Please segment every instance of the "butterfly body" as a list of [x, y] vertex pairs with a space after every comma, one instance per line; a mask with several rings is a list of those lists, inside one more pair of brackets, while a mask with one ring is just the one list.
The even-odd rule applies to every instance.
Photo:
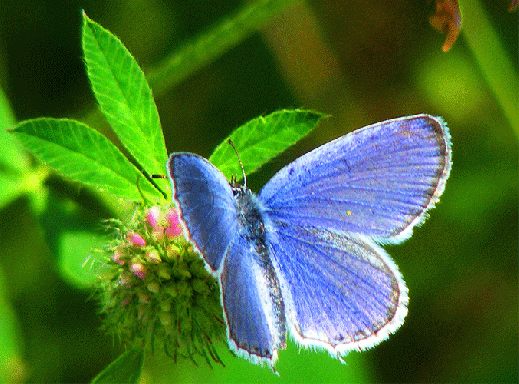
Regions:
[[[271, 359], [277, 349], [282, 349], [286, 346], [285, 309], [277, 275], [273, 266], [269, 247], [267, 241], [267, 232], [265, 222], [267, 218], [264, 213], [261, 204], [255, 195], [245, 187], [233, 187], [238, 223], [238, 228], [235, 241], [238, 249], [249, 248], [247, 252], [229, 253], [243, 263], [247, 263], [247, 271], [253, 271], [257, 278], [258, 290], [264, 289], [264, 299], [261, 304], [262, 311], [270, 315], [262, 319], [268, 328], [267, 333], [271, 334], [273, 348], [267, 347], [259, 352], [255, 340], [255, 334], [248, 338], [242, 338], [235, 332], [242, 327], [239, 325], [241, 310], [231, 311], [232, 304], [230, 302], [229, 296], [235, 297], [241, 293], [240, 281], [229, 280], [229, 273], [222, 273], [221, 284], [225, 293], [223, 297], [224, 306], [229, 309], [226, 313], [226, 320], [229, 325], [229, 339], [236, 344], [237, 350], [250, 350], [254, 356], [266, 356]], [[229, 257], [223, 266], [224, 271], [232, 270], [232, 262], [239, 262]], [[248, 307], [247, 297], [242, 296], [237, 301]], [[255, 315], [261, 317], [262, 312]], [[230, 290], [237, 290], [231, 294]], [[243, 248], [239, 244], [244, 244]]]
[[443, 120], [426, 115], [417, 115], [376, 124], [345, 135], [302, 156], [279, 171], [263, 188], [257, 196], [245, 187], [231, 186], [217, 168], [200, 156], [187, 153], [172, 153], [167, 165], [175, 200], [179, 209], [186, 236], [205, 260], [208, 270], [218, 278], [230, 346], [241, 356], [274, 366], [278, 350], [285, 348], [287, 332], [301, 345], [322, 347], [337, 357], [352, 349], [360, 350], [376, 345], [400, 327], [407, 313], [407, 288], [395, 264], [378, 243], [399, 242], [409, 237], [414, 226], [423, 222], [427, 210], [434, 206], [443, 190], [450, 171], [450, 136]]

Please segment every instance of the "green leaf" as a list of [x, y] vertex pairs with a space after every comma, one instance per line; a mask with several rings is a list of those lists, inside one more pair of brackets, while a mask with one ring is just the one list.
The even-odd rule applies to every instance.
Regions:
[[243, 164], [246, 174], [250, 174], [258, 169], [264, 164], [282, 152], [312, 131], [320, 120], [327, 116], [316, 112], [305, 110], [281, 110], [266, 116], [262, 116], [252, 120], [237, 129], [215, 149], [209, 160], [228, 178], [234, 175], [240, 178], [242, 172], [233, 149], [228, 143], [228, 139], [232, 140]]
[[135, 200], [141, 200], [140, 189], [146, 198], [159, 198], [163, 196], [124, 156], [115, 145], [98, 132], [75, 120], [42, 118], [22, 122], [11, 132], [19, 139], [26, 148], [57, 171], [73, 180], [86, 184], [107, 192], [117, 197]]
[[142, 350], [133, 349], [127, 351], [120, 356], [107, 367], [97, 376], [92, 380], [91, 384], [106, 383], [137, 383], [140, 378], [143, 360], [143, 354]]
[[131, 154], [139, 165], [148, 175], [164, 173], [167, 156], [166, 149], [158, 114], [151, 92], [143, 73], [134, 59], [118, 38], [83, 14], [83, 28], [82, 41], [88, 75], [95, 95], [101, 109], [124, 146]]

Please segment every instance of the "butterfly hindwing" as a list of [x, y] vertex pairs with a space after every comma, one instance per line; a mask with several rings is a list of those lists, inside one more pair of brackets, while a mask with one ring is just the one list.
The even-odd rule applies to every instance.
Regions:
[[[231, 246], [225, 259], [220, 280], [222, 291], [222, 298], [229, 339], [234, 349], [238, 354], [246, 357], [256, 362], [265, 361], [272, 366], [277, 358], [277, 350], [285, 347], [285, 324], [284, 309], [278, 305], [282, 303], [279, 291], [275, 292], [276, 288], [268, 287], [274, 278], [277, 286], [277, 279], [271, 267], [265, 264], [267, 255], [262, 250], [251, 244], [250, 240], [243, 236], [239, 236]], [[272, 299], [277, 293], [278, 299], [273, 301]]]
[[426, 211], [435, 205], [443, 191], [450, 171], [450, 137], [447, 127], [441, 119], [425, 115], [419, 115], [387, 121], [372, 125], [343, 136], [304, 155], [282, 169], [264, 186], [259, 195], [272, 219], [289, 224], [294, 223], [303, 226], [318, 227], [366, 235], [380, 242], [398, 242], [410, 236], [412, 228], [424, 220]]
[[407, 289], [396, 266], [387, 253], [372, 241], [362, 236], [342, 234], [320, 229], [312, 229], [293, 226], [288, 227], [281, 223], [273, 223], [276, 229], [268, 235], [269, 243], [280, 281], [285, 307], [286, 316], [293, 336], [300, 344], [324, 347], [335, 355], [349, 350], [367, 348], [380, 342], [401, 325], [407, 312]]

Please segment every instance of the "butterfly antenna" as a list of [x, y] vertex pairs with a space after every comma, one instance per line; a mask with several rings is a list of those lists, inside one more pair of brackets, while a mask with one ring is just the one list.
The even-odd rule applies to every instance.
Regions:
[[243, 185], [246, 189], [246, 176], [243, 165], [239, 156], [238, 152], [231, 139], [228, 139], [228, 143], [234, 150], [236, 154], [240, 165], [242, 170], [244, 182]]

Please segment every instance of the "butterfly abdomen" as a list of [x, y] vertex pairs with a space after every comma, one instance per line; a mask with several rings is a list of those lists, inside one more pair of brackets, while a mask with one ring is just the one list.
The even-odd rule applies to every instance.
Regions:
[[255, 249], [253, 253], [256, 258], [256, 262], [262, 271], [263, 277], [267, 283], [268, 292], [276, 319], [275, 323], [280, 337], [278, 348], [284, 348], [286, 345], [286, 329], [285, 308], [278, 278], [270, 257], [267, 243], [265, 219], [265, 214], [256, 196], [248, 189], [241, 187], [233, 190], [236, 201], [236, 206], [239, 226], [239, 234], [248, 240], [249, 244]]

